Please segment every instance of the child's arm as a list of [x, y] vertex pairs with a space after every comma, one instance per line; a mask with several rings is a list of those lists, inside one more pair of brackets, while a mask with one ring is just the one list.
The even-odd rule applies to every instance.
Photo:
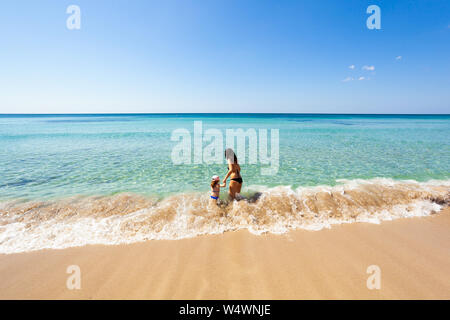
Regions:
[[222, 183], [224, 184], [218, 185], [223, 188], [224, 187], [226, 187], [226, 182]]

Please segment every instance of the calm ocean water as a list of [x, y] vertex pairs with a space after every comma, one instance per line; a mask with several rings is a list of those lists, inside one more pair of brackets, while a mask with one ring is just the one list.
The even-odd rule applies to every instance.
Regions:
[[423, 181], [450, 178], [450, 116], [316, 115], [290, 115], [250, 114], [228, 115], [181, 114], [177, 115], [64, 115], [0, 116], [0, 200], [20, 198], [25, 199], [45, 199], [79, 195], [104, 195], [126, 192], [161, 196], [183, 192], [208, 190], [209, 179], [214, 173], [224, 177], [227, 165], [173, 165], [170, 152], [177, 143], [170, 140], [171, 132], [178, 128], [185, 128], [193, 132], [193, 121], [202, 121], [204, 130], [215, 127], [225, 133], [225, 129], [270, 128], [280, 129], [279, 153], [280, 157], [278, 173], [274, 176], [263, 176], [260, 172], [260, 165], [243, 165], [243, 174], [246, 185], [262, 185], [270, 187], [279, 185], [300, 186], [333, 185], [340, 179], [369, 179], [377, 177]]
[[[62, 115], [0, 116], [0, 249], [0, 253], [13, 253], [51, 248], [55, 249], [92, 244], [114, 244], [163, 239], [177, 239], [244, 229], [256, 234], [267, 232], [284, 233], [292, 229], [318, 230], [342, 223], [373, 222], [434, 214], [450, 203], [450, 116], [293, 115], [255, 114], [224, 115], [181, 114], [177, 115]], [[279, 129], [279, 169], [276, 175], [266, 176], [261, 174], [261, 164], [241, 164], [244, 185], [242, 201], [226, 202], [226, 192], [221, 193], [221, 206], [212, 205], [208, 194], [211, 175], [217, 174], [223, 177], [227, 172], [225, 163], [210, 165], [204, 164], [174, 165], [171, 156], [173, 148], [179, 143], [170, 140], [174, 130], [184, 128], [193, 134], [194, 121], [201, 121], [205, 130], [216, 129], [225, 134], [227, 129]]]

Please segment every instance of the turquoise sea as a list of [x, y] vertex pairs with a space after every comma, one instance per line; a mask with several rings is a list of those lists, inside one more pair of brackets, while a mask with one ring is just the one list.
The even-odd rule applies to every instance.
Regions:
[[[310, 114], [92, 114], [88, 115], [0, 115], [0, 253], [13, 253], [51, 248], [55, 249], [92, 244], [114, 244], [163, 239], [178, 239], [245, 229], [253, 233], [285, 233], [292, 229], [318, 230], [342, 223], [365, 222], [379, 223], [384, 220], [433, 214], [450, 204], [450, 115], [342, 115]], [[179, 143], [171, 139], [172, 133], [182, 130], [194, 139], [194, 121], [201, 122], [204, 132], [211, 129], [226, 136], [227, 130], [253, 130], [268, 129], [268, 151], [273, 150], [270, 138], [270, 129], [278, 129], [279, 160], [276, 175], [262, 175], [261, 168], [268, 167], [260, 162], [249, 164], [248, 157], [238, 153], [243, 181], [242, 201], [228, 201], [226, 190], [222, 190], [218, 207], [209, 197], [211, 175], [224, 177], [227, 171], [222, 148], [216, 164], [197, 163], [175, 164], [171, 153]], [[190, 150], [193, 162], [198, 152], [192, 142]], [[200, 148], [206, 148], [210, 142], [204, 141]]]
[[204, 164], [174, 165], [171, 159], [171, 151], [177, 143], [170, 140], [172, 131], [183, 127], [193, 132], [193, 121], [202, 121], [203, 129], [214, 128], [220, 130], [225, 134], [225, 129], [279, 129], [279, 170], [275, 176], [262, 176], [260, 170], [260, 164], [244, 165], [242, 172], [246, 185], [262, 185], [270, 187], [279, 185], [300, 186], [333, 185], [340, 179], [369, 179], [377, 177], [422, 181], [450, 178], [450, 115], [328, 115], [306, 114], [168, 114], [126, 114], [94, 115], [0, 115], [0, 200], [13, 199], [50, 199], [76, 195], [108, 195], [124, 192], [161, 196], [190, 191], [208, 191], [210, 177], [215, 174], [222, 176], [226, 174], [226, 165], [210, 165]]

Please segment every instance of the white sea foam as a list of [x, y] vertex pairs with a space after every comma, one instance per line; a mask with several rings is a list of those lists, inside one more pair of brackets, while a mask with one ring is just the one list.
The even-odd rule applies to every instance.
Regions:
[[398, 218], [426, 216], [439, 211], [450, 202], [450, 181], [432, 181], [419, 183], [415, 181], [397, 181], [390, 179], [374, 179], [370, 180], [342, 180], [339, 185], [332, 186], [301, 187], [294, 190], [288, 186], [269, 188], [262, 186], [251, 186], [247, 188], [245, 200], [224, 204], [219, 207], [211, 205], [208, 195], [199, 193], [174, 195], [159, 201], [132, 194], [123, 194], [105, 197], [80, 197], [48, 202], [26, 202], [12, 201], [0, 203], [0, 253], [14, 253], [45, 249], [56, 249], [93, 244], [122, 244], [151, 240], [170, 239], [174, 240], [208, 234], [219, 234], [224, 232], [245, 229], [256, 235], [268, 232], [276, 234], [282, 234], [294, 229], [318, 230], [331, 227], [335, 224], [360, 222], [377, 223]]

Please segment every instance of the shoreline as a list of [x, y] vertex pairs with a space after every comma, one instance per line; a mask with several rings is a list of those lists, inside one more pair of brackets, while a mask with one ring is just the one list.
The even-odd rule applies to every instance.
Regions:
[[450, 180], [421, 183], [409, 181], [395, 181], [391, 179], [375, 179], [371, 180], [351, 180], [335, 186], [322, 186], [293, 189], [285, 185], [253, 192], [247, 195], [247, 201], [232, 202], [227, 205], [212, 206], [207, 193], [183, 193], [158, 200], [130, 193], [121, 193], [111, 196], [96, 196], [69, 198], [57, 201], [1, 202], [0, 231], [0, 253], [27, 252], [46, 248], [59, 249], [98, 244], [128, 244], [151, 240], [171, 240], [186, 239], [208, 234], [212, 235], [242, 229], [246, 229], [255, 234], [271, 233], [281, 234], [294, 229], [315, 230], [346, 223], [369, 222], [376, 223], [414, 216], [425, 216], [440, 211], [442, 207], [450, 204], [449, 192]]
[[[179, 240], [155, 240], [125, 245], [92, 245], [56, 250], [49, 249], [31, 252], [10, 254], [0, 254], [0, 299], [450, 299], [450, 232], [450, 207], [436, 214], [426, 217], [418, 217], [385, 221], [378, 225], [365, 223], [344, 224], [317, 231], [295, 230], [283, 235], [266, 234], [257, 236], [244, 230]], [[381, 270], [381, 290], [367, 290], [366, 282], [369, 275], [365, 271], [369, 265], [378, 265]], [[79, 265], [81, 272], [81, 290], [68, 290], [65, 284], [70, 275], [65, 272], [69, 265]]]

